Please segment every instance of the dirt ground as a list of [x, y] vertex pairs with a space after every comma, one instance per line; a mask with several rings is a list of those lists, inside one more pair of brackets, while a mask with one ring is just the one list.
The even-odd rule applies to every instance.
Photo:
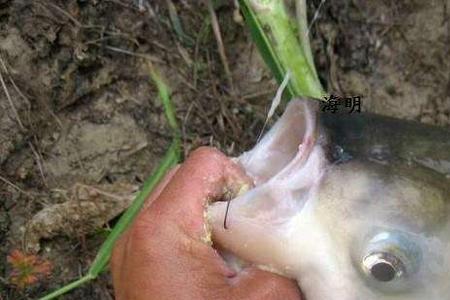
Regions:
[[[33, 299], [75, 279], [86, 271], [117, 216], [129, 204], [134, 192], [150, 173], [167, 147], [171, 137], [155, 87], [150, 81], [148, 61], [157, 67], [171, 88], [178, 119], [182, 125], [184, 154], [201, 145], [217, 146], [229, 155], [235, 155], [253, 145], [264, 121], [265, 113], [277, 87], [261, 60], [231, 1], [215, 1], [230, 76], [226, 75], [212, 28], [210, 14], [202, 1], [62, 0], [52, 1], [0, 0], [0, 299]], [[353, 0], [325, 1], [310, 1], [311, 35], [314, 55], [321, 79], [330, 93], [341, 95], [362, 95], [362, 110], [443, 126], [450, 126], [450, 10], [447, 0], [413, 1], [376, 0], [372, 1]], [[33, 251], [51, 262], [53, 268], [51, 277], [20, 291], [9, 283], [11, 268], [6, 262], [6, 255], [15, 249]], [[69, 294], [63, 299], [113, 299], [110, 276], [106, 273], [100, 279]]]

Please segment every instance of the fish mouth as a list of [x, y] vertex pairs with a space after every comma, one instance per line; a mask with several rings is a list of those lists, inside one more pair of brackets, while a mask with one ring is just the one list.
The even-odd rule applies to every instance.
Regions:
[[238, 162], [243, 166], [249, 176], [254, 179], [255, 185], [259, 185], [266, 182], [278, 174], [295, 160], [299, 160], [306, 161], [316, 143], [319, 132], [317, 124], [317, 113], [319, 107], [317, 101], [309, 100], [291, 100], [282, 115], [271, 129], [253, 149], [244, 153], [238, 158]]
[[[289, 278], [294, 278], [293, 270], [297, 267], [283, 259], [284, 245], [288, 245], [286, 236], [280, 236], [283, 226], [288, 225], [292, 218], [300, 212], [313, 194], [309, 191], [315, 187], [321, 176], [325, 161], [321, 145], [317, 142], [318, 132], [317, 119], [317, 102], [292, 100], [288, 105], [284, 113], [270, 130], [253, 149], [241, 155], [237, 161], [254, 181], [255, 185], [252, 189], [238, 196], [229, 202], [229, 211], [224, 202], [214, 203], [208, 207], [208, 216], [213, 232], [213, 239], [215, 244], [246, 261], [253, 263], [265, 270], [274, 272]], [[232, 267], [235, 261], [222, 255], [230, 268], [238, 274], [242, 269]], [[307, 300], [300, 284], [295, 284], [301, 296], [300, 300]], [[225, 219], [228, 228], [223, 225]], [[282, 243], [278, 242], [283, 239]]]

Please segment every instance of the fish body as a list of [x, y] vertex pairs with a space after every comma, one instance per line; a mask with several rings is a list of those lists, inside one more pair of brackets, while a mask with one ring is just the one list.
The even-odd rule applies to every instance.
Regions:
[[[237, 160], [256, 183], [254, 188], [232, 200], [227, 221], [227, 230], [223, 226], [226, 203], [220, 202], [212, 204], [208, 210], [214, 241], [238, 257], [266, 269], [297, 280], [306, 300], [407, 300], [425, 299], [432, 300], [450, 299], [450, 181], [444, 173], [420, 163], [412, 163], [406, 159], [391, 159], [397, 150], [389, 152], [389, 159], [375, 159], [369, 155], [357, 155], [364, 143], [355, 148], [330, 142], [330, 137], [339, 132], [331, 127], [318, 129], [317, 110], [311, 102], [296, 100], [290, 103], [282, 116], [254, 149], [241, 155]], [[341, 155], [330, 155], [330, 149], [342, 148]]]
[[398, 119], [369, 113], [355, 114], [332, 114], [328, 113], [321, 116], [321, 123], [327, 130], [327, 134], [335, 149], [328, 149], [336, 156], [342, 155], [373, 160], [380, 162], [402, 161], [411, 164], [420, 165], [434, 170], [448, 177], [450, 176], [450, 129], [422, 124], [417, 122]]

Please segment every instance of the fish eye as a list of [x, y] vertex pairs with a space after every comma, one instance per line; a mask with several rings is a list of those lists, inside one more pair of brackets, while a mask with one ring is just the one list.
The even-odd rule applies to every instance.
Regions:
[[367, 255], [363, 260], [363, 269], [366, 274], [381, 282], [388, 282], [400, 277], [404, 274], [404, 266], [402, 261], [397, 257], [389, 253], [385, 252], [377, 252]]
[[360, 268], [362, 272], [369, 281], [381, 284], [385, 284], [397, 282], [406, 282], [419, 268], [422, 258], [422, 254], [421, 249], [410, 234], [403, 232], [393, 230], [391, 231], [380, 231], [367, 240], [364, 246], [362, 254], [359, 260]]

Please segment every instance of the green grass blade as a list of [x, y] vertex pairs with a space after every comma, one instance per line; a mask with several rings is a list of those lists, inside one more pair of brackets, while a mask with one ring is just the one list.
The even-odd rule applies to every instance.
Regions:
[[180, 146], [177, 138], [172, 144], [158, 167], [152, 175], [147, 179], [142, 188], [130, 207], [127, 210], [121, 217], [108, 237], [101, 247], [97, 256], [88, 272], [88, 274], [96, 278], [108, 264], [115, 242], [134, 220], [148, 196], [169, 169], [179, 162], [179, 148]]
[[169, 169], [175, 165], [179, 160], [179, 143], [177, 138], [172, 144], [158, 167], [154, 172], [147, 180], [144, 184], [142, 189], [134, 200], [132, 204], [122, 216], [114, 227], [112, 231], [102, 245], [98, 253], [87, 274], [79, 279], [39, 299], [41, 300], [50, 300], [62, 295], [94, 279], [107, 267], [115, 242], [131, 223], [139, 212], [141, 208], [148, 196]]
[[156, 85], [158, 91], [159, 97], [163, 105], [166, 118], [172, 130], [175, 137], [179, 137], [180, 131], [176, 117], [176, 113], [173, 104], [171, 100], [171, 93], [169, 88], [162, 79], [157, 71], [152, 64], [148, 63], [148, 67], [150, 71], [150, 75], [152, 79]]
[[45, 296], [39, 299], [40, 300], [49, 300], [54, 299], [88, 282], [94, 279], [93, 277], [92, 277], [88, 274], [69, 284]]
[[175, 111], [170, 96], [170, 90], [153, 67], [149, 65], [151, 76], [157, 87], [160, 99], [162, 101], [167, 120], [174, 134], [174, 138], [169, 148], [156, 169], [148, 179], [144, 183], [142, 188], [131, 205], [121, 217], [102, 245], [94, 261], [88, 271], [86, 275], [67, 285], [39, 299], [40, 300], [50, 300], [60, 296], [96, 278], [100, 273], [106, 269], [109, 262], [114, 245], [120, 236], [128, 227], [133, 221], [142, 207], [145, 201], [153, 190], [169, 169], [180, 161], [180, 149], [181, 145], [180, 136], [180, 132], [176, 118]]
[[312, 55], [309, 45], [309, 41], [305, 42], [308, 37], [304, 34], [299, 34], [299, 23], [288, 14], [284, 1], [280, 0], [239, 0], [241, 10], [250, 30], [263, 58], [273, 73], [278, 82], [281, 83], [287, 72], [291, 72], [292, 78], [287, 88], [290, 98], [298, 96], [305, 96], [318, 99], [322, 99], [324, 92], [317, 75], [312, 59]]
[[118, 239], [123, 232], [132, 222], [139, 212], [147, 197], [169, 169], [179, 162], [180, 158], [180, 133], [173, 105], [170, 96], [170, 90], [156, 70], [149, 64], [150, 74], [157, 87], [159, 93], [159, 97], [163, 104], [166, 117], [175, 137], [171, 145], [154, 173], [145, 181], [142, 189], [135, 199], [132, 204], [122, 216], [100, 249], [97, 256], [88, 272], [92, 276], [96, 277], [108, 264], [115, 241]]
[[173, 3], [172, 1], [166, 0], [168, 8], [169, 16], [169, 17], [174, 30], [180, 41], [187, 46], [191, 47], [195, 45], [194, 40], [188, 35], [184, 32], [182, 24], [177, 12], [176, 8]]

